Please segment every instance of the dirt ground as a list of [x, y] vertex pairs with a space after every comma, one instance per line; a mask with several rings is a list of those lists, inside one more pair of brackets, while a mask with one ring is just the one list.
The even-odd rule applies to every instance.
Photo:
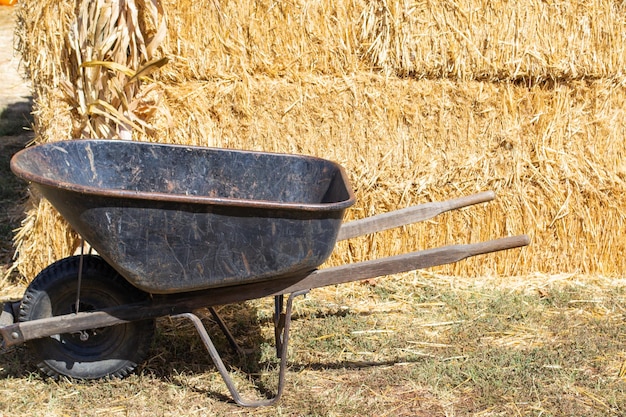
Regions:
[[15, 53], [14, 42], [15, 10], [12, 6], [0, 6], [0, 78], [2, 85], [0, 89], [0, 107], [2, 114], [2, 124], [4, 125], [8, 122], [12, 122], [19, 121], [23, 124], [29, 117], [31, 101], [31, 92], [29, 84], [23, 79], [24, 72], [19, 63], [19, 56]]
[[24, 147], [33, 138], [31, 110], [32, 106], [32, 99], [30, 85], [24, 80], [24, 71], [14, 47], [15, 6], [0, 6], [0, 151], [0, 230], [0, 279], [10, 266], [14, 253], [12, 241], [14, 231], [19, 225], [23, 215], [23, 208], [22, 204], [26, 195], [26, 188], [24, 184], [13, 176], [9, 167], [10, 156]]

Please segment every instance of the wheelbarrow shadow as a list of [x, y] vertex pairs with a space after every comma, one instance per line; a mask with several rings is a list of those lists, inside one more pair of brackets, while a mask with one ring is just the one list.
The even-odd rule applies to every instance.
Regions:
[[[266, 378], [262, 378], [262, 374], [273, 373], [272, 369], [278, 372], [278, 359], [275, 354], [272, 318], [259, 318], [259, 309], [251, 302], [246, 301], [215, 308], [221, 318], [239, 347], [238, 351], [233, 347], [213, 315], [206, 308], [194, 312], [202, 321], [214, 345], [224, 363], [231, 373], [246, 376], [248, 385], [262, 397], [274, 397], [277, 385]], [[234, 401], [229, 395], [207, 388], [205, 381], [197, 383], [198, 379], [191, 377], [215, 370], [215, 366], [194, 326], [189, 321], [179, 318], [165, 317], [157, 319], [157, 329], [151, 354], [140, 370], [160, 379], [171, 381], [183, 385], [192, 390], [226, 402]], [[268, 354], [271, 349], [274, 354]]]
[[[273, 329], [273, 319], [264, 312], [260, 313], [254, 302], [246, 302], [220, 307], [219, 313], [240, 347], [244, 350], [245, 354], [237, 353], [233, 348], [208, 310], [199, 311], [195, 313], [201, 319], [222, 359], [232, 374], [238, 374], [238, 379], [244, 386], [248, 397], [272, 398], [276, 395], [279, 360], [276, 356]], [[232, 397], [222, 390], [223, 382], [218, 377], [214, 385], [201, 375], [214, 371], [215, 367], [193, 325], [187, 321], [177, 318], [162, 318], [158, 320], [158, 328], [153, 353], [146, 363], [144, 370], [157, 378], [175, 383], [195, 392], [223, 402], [234, 402]], [[288, 360], [288, 368], [293, 372], [308, 370], [318, 371], [336, 369], [345, 369], [356, 370], [394, 365], [399, 361], [405, 363], [421, 362], [428, 359], [421, 357], [408, 357], [399, 359], [374, 361], [339, 361], [302, 363]], [[330, 315], [341, 317], [346, 316], [344, 311], [324, 312], [325, 317]], [[292, 318], [294, 322], [311, 318], [294, 314]], [[247, 381], [242, 382], [242, 375]]]

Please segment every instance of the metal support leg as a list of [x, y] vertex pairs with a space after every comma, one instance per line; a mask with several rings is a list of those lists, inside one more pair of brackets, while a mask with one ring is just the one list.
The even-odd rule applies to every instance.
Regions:
[[276, 354], [277, 358], [281, 358], [282, 352], [282, 343], [283, 345], [282, 335], [285, 324], [286, 315], [283, 311], [284, 301], [284, 295], [279, 295], [274, 297], [275, 299], [274, 323], [274, 327], [276, 350]]
[[184, 313], [172, 317], [183, 317], [189, 319], [193, 324], [201, 338], [212, 360], [225, 383], [231, 395], [236, 403], [241, 406], [250, 407], [270, 406], [277, 402], [281, 397], [284, 387], [287, 362], [287, 351], [292, 308], [295, 297], [308, 293], [308, 290], [293, 293], [288, 297], [286, 310], [284, 314], [284, 326], [282, 326], [282, 333], [276, 341], [281, 343], [279, 374], [279, 379], [276, 394], [273, 398], [254, 401], [244, 400], [239, 393], [228, 371], [215, 347], [202, 322], [194, 313]]
[[245, 354], [244, 350], [240, 347], [230, 331], [224, 322], [221, 317], [213, 307], [209, 307], [208, 309], [214, 319], [227, 339], [231, 347], [235, 352], [241, 356], [244, 356]]

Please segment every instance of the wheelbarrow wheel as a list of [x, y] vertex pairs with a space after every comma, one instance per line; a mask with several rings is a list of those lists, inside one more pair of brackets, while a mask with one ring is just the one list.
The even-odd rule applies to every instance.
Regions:
[[[124, 377], [134, 370], [145, 358], [151, 345], [154, 333], [155, 319], [127, 323], [109, 327], [92, 329], [76, 333], [60, 334], [45, 338], [32, 340], [27, 343], [40, 370], [50, 377], [57, 378], [62, 375], [78, 379], [95, 379], [107, 377]], [[76, 312], [77, 287], [80, 264], [80, 256], [73, 256], [53, 263], [38, 274], [26, 290], [20, 307], [19, 321], [27, 321], [68, 314]], [[144, 301], [149, 295], [131, 285], [99, 256], [89, 255], [83, 257], [79, 310], [83, 312]]]

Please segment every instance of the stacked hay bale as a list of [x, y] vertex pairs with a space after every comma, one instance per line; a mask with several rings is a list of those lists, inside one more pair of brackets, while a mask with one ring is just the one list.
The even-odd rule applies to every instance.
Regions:
[[[336, 264], [454, 243], [476, 242], [511, 234], [528, 233], [534, 242], [528, 248], [474, 258], [436, 270], [446, 274], [475, 275], [573, 272], [619, 276], [626, 270], [624, 224], [626, 163], [622, 162], [626, 139], [626, 4], [609, 0], [582, 2], [528, 0], [495, 4], [484, 0], [444, 1], [331, 0], [278, 2], [260, 1], [108, 1], [82, 1], [22, 1], [20, 47], [36, 89], [36, 135], [40, 142], [90, 136], [129, 137], [140, 140], [317, 155], [339, 161], [348, 170], [359, 201], [345, 220], [364, 217], [419, 203], [442, 200], [493, 188], [499, 196], [495, 203], [446, 214], [424, 223], [340, 243], [329, 263]], [[33, 197], [33, 205], [17, 238], [20, 270], [28, 279], [52, 261], [73, 252], [76, 238], [46, 204]], [[127, 11], [124, 19], [100, 14], [107, 8]], [[114, 53], [117, 36], [130, 40], [122, 46], [127, 55]], [[99, 54], [82, 50], [101, 39]]]

